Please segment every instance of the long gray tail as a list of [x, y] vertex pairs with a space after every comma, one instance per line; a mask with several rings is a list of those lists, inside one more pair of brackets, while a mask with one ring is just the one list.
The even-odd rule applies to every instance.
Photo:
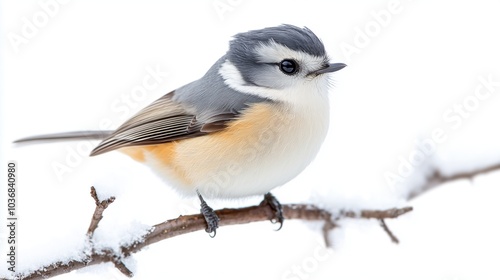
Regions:
[[69, 132], [49, 134], [33, 136], [22, 138], [14, 141], [14, 143], [42, 142], [56, 142], [61, 141], [84, 140], [101, 140], [105, 138], [110, 135], [114, 131], [75, 131], [73, 132]]

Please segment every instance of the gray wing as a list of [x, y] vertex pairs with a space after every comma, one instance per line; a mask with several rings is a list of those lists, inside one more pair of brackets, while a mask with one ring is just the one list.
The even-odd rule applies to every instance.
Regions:
[[91, 155], [96, 155], [124, 147], [131, 146], [157, 144], [205, 135], [225, 128], [228, 122], [238, 117], [239, 113], [253, 103], [270, 102], [270, 100], [252, 95], [245, 94], [236, 91], [227, 86], [219, 73], [220, 66], [226, 61], [227, 57], [223, 56], [214, 64], [202, 78], [186, 85], [164, 96], [147, 107], [122, 125], [92, 151]]
[[228, 122], [238, 117], [239, 113], [252, 104], [273, 101], [253, 95], [244, 94], [228, 87], [219, 73], [220, 66], [226, 61], [227, 57], [223, 56], [213, 65], [203, 77], [176, 90], [167, 94], [142, 110], [114, 131], [88, 131], [36, 136], [21, 139], [17, 142], [25, 142], [41, 140], [67, 140], [90, 139], [104, 139], [90, 154], [97, 155], [123, 147], [166, 143], [167, 142], [200, 136], [219, 131], [225, 128]]
[[144, 145], [159, 144], [172, 141], [200, 136], [221, 130], [225, 128], [227, 122], [236, 118], [238, 112], [215, 112], [201, 120], [197, 118], [198, 113], [193, 112], [193, 108], [174, 100], [175, 91], [162, 97], [145, 108], [123, 124], [110, 135], [106, 138], [91, 152], [91, 156], [97, 155], [123, 147]]

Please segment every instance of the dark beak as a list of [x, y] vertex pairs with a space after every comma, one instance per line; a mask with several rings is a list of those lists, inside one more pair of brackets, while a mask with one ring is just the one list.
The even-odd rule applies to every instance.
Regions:
[[313, 74], [317, 74], [317, 75], [334, 72], [342, 69], [347, 66], [346, 64], [342, 63], [331, 63], [333, 64], [329, 64], [328, 67], [321, 69], [317, 71], [313, 72]]

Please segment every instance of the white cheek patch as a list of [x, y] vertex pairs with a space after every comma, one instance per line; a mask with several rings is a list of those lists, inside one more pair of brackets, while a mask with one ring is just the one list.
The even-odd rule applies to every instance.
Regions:
[[234, 90], [253, 95], [277, 101], [283, 101], [281, 97], [282, 97], [281, 90], [274, 89], [256, 86], [248, 85], [243, 78], [240, 72], [235, 65], [228, 60], [226, 60], [221, 66], [218, 73], [221, 75], [226, 85], [227, 85]]
[[255, 52], [260, 62], [265, 63], [274, 63], [278, 62], [277, 59], [293, 59], [297, 60], [302, 68], [302, 72], [308, 73], [321, 68], [325, 62], [325, 58], [311, 55], [305, 52], [292, 50], [287, 47], [277, 43], [272, 40], [268, 42], [270, 43], [262, 44], [256, 48]]
[[297, 81], [287, 89], [275, 89], [251, 85], [247, 85], [237, 67], [228, 60], [226, 60], [221, 66], [218, 73], [219, 73], [228, 87], [240, 92], [265, 98], [275, 101], [285, 102], [286, 104], [300, 105], [308, 103], [311, 97], [323, 99], [327, 96], [328, 90], [328, 77], [326, 76], [316, 78], [312, 81]]
[[275, 101], [282, 101], [295, 103], [300, 97], [306, 93], [313, 93], [327, 91], [320, 85], [327, 81], [327, 76], [321, 77], [304, 77], [305, 74], [323, 68], [327, 58], [315, 56], [304, 52], [292, 50], [271, 40], [266, 44], [262, 44], [254, 50], [259, 63], [277, 63], [284, 59], [294, 59], [299, 63], [300, 72], [292, 76], [287, 76], [283, 73], [283, 77], [276, 77], [280, 80], [270, 81], [264, 79], [275, 79], [270, 76], [265, 77], [260, 81], [269, 84], [280, 85], [279, 82], [282, 81], [284, 85], [281, 89], [269, 87], [252, 85], [247, 83], [238, 69], [231, 61], [227, 60], [222, 64], [218, 72], [223, 79], [225, 84], [231, 88], [237, 91], [269, 99]]

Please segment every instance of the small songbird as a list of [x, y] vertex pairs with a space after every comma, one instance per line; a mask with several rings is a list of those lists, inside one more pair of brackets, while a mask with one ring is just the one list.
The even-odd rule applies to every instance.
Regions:
[[290, 25], [282, 25], [236, 34], [229, 44], [229, 50], [208, 71], [202, 78], [168, 93], [140, 111], [114, 131], [81, 131], [28, 137], [15, 141], [20, 142], [40, 140], [103, 139], [101, 143], [91, 152], [91, 157], [115, 150], [119, 150], [139, 162], [146, 164], [170, 185], [182, 193], [198, 195], [201, 202], [201, 211], [207, 223], [207, 232], [214, 237], [220, 219], [201, 197], [226, 198], [265, 195], [264, 199], [276, 213], [274, 222], [284, 223], [280, 203], [269, 193], [273, 188], [285, 184], [304, 170], [317, 154], [327, 133], [329, 125], [329, 74], [345, 67], [344, 63], [331, 63], [322, 42], [311, 30]]

